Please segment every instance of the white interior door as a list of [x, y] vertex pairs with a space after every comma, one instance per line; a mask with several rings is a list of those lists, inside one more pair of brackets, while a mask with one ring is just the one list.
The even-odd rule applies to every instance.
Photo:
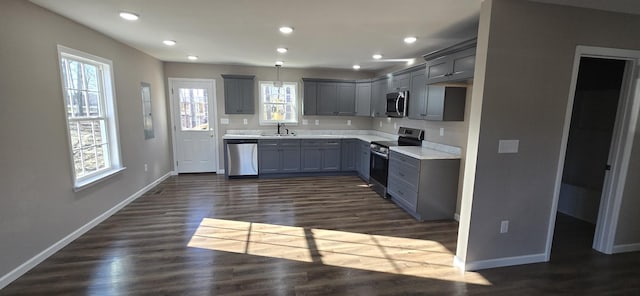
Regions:
[[174, 154], [176, 162], [176, 169], [178, 173], [188, 173], [217, 172], [217, 159], [215, 127], [216, 118], [214, 93], [212, 80], [186, 80], [175, 79], [170, 81], [173, 107], [173, 117], [175, 149]]

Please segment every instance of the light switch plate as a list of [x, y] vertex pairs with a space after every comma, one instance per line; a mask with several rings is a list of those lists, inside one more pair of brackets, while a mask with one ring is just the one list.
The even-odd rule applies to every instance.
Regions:
[[246, 125], [248, 124], [248, 119], [246, 118], [243, 119], [243, 124]]
[[350, 126], [351, 126], [351, 120], [347, 120], [347, 125]]
[[229, 119], [227, 118], [221, 118], [220, 121], [220, 123], [224, 125], [228, 125], [229, 123]]
[[320, 123], [320, 122], [317, 118], [315, 121], [315, 125], [319, 125]]
[[498, 154], [499, 153], [518, 153], [519, 144], [519, 140], [499, 140]]
[[308, 120], [307, 119], [303, 119], [302, 121], [302, 125], [308, 125]]
[[379, 127], [382, 127], [383, 125], [382, 121], [379, 122]]
[[440, 128], [439, 132], [440, 134], [440, 136], [444, 136], [444, 128]]

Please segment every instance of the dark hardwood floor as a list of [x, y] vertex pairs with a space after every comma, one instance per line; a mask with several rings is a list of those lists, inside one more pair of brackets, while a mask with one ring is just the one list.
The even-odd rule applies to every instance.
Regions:
[[451, 266], [455, 251], [458, 225], [455, 221], [417, 222], [393, 204], [380, 198], [355, 176], [310, 178], [225, 180], [221, 175], [197, 174], [171, 177], [0, 291], [0, 295], [531, 295], [640, 295], [640, 253], [632, 253], [607, 256], [591, 250], [589, 245], [581, 249], [588, 234], [588, 227], [568, 217], [559, 217], [551, 262], [473, 272], [461, 272]]

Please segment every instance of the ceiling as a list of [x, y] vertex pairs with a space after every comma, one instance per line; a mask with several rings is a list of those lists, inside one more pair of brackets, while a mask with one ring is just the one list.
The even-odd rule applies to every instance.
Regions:
[[[308, 68], [334, 68], [349, 69], [357, 63], [364, 70], [375, 71], [405, 63], [398, 59], [410, 59], [432, 51], [476, 36], [481, 0], [324, 0], [320, 1], [302, 0], [111, 0], [30, 0], [36, 4], [98, 31], [164, 61], [187, 62], [187, 55], [199, 56], [198, 63], [232, 64], [262, 66], [273, 66], [277, 60], [283, 60], [285, 67]], [[640, 13], [640, 8], [635, 0], [603, 1], [599, 0], [538, 0], [536, 1]], [[140, 19], [136, 21], [125, 21], [118, 16], [119, 11], [129, 11], [139, 15]], [[287, 36], [279, 32], [278, 28], [284, 25], [293, 27], [295, 31]], [[413, 44], [404, 44], [403, 39], [408, 36], [414, 36], [419, 39]], [[170, 47], [163, 44], [162, 40], [176, 40], [178, 45]], [[275, 51], [280, 46], [289, 50], [285, 55]], [[384, 57], [378, 61], [372, 58], [374, 53], [381, 53]]]

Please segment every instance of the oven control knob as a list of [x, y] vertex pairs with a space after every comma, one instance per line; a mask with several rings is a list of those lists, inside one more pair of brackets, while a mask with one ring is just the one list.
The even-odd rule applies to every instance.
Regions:
[[382, 153], [387, 154], [388, 152], [388, 148], [382, 147], [380, 149], [381, 154]]
[[377, 145], [373, 144], [370, 144], [370, 148], [372, 149], [377, 148]]

